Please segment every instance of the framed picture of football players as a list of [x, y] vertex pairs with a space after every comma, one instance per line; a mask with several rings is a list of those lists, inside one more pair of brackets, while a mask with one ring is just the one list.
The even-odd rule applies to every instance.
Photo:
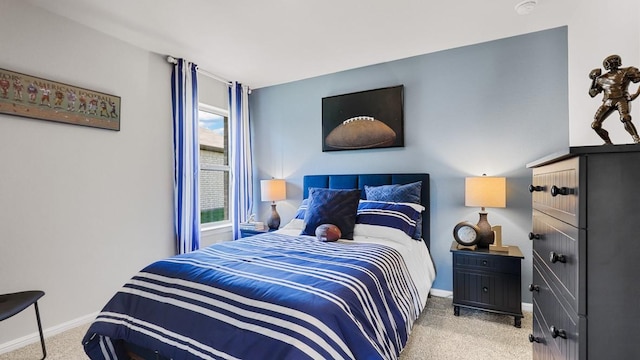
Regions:
[[120, 97], [79, 87], [3, 69], [0, 69], [0, 113], [30, 118], [99, 128], [120, 131]]
[[404, 147], [403, 110], [403, 85], [351, 93], [322, 98], [322, 152], [333, 151], [396, 147]]

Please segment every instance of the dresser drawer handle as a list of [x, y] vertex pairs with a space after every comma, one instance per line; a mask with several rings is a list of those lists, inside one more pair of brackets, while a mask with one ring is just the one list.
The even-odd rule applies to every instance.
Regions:
[[544, 189], [544, 187], [540, 186], [529, 185], [529, 192], [533, 193], [534, 192], [539, 191], [543, 191]]
[[529, 291], [531, 292], [535, 291], [539, 292], [540, 289], [539, 285], [530, 284], [529, 287]]
[[533, 334], [529, 334], [528, 338], [531, 343], [536, 342], [536, 343], [540, 343], [541, 342], [539, 337], [535, 337]]
[[551, 188], [551, 195], [554, 197], [558, 195], [569, 195], [574, 193], [574, 190], [566, 187], [560, 187], [560, 188], [554, 185]]
[[564, 339], [566, 339], [567, 338], [566, 331], [562, 329], [558, 329], [554, 326], [552, 325], [550, 328], [550, 330], [552, 338], [555, 338], [560, 337]]
[[486, 286], [482, 288], [482, 290], [484, 293], [488, 293], [489, 290], [488, 287], [487, 288]]
[[531, 240], [537, 239], [535, 240], [541, 239], [541, 235], [540, 234], [536, 234], [536, 233], [531, 232], [528, 234], [528, 238]]
[[566, 263], [566, 256], [561, 254], [559, 254], [553, 251], [551, 251], [550, 254], [550, 262], [553, 263], [559, 262], [564, 263]]
[[488, 261], [485, 259], [486, 260], [482, 260], [482, 264], [483, 266], [487, 266], [488, 265]]

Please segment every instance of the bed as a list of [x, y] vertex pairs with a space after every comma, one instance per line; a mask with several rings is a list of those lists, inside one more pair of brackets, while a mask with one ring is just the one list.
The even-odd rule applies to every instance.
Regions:
[[[424, 307], [436, 273], [429, 252], [429, 174], [365, 174], [361, 175], [307, 175], [303, 181], [303, 200], [295, 218], [280, 230], [230, 242], [226, 242], [152, 263], [130, 279], [109, 301], [98, 315], [83, 338], [85, 353], [93, 359], [397, 359], [408, 339], [414, 322]], [[312, 232], [314, 222], [339, 224], [343, 237], [335, 242], [320, 241]], [[354, 220], [353, 229], [341, 222]]]

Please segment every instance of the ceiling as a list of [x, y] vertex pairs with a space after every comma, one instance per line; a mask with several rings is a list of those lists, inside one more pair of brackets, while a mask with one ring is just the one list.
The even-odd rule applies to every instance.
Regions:
[[30, 3], [155, 53], [182, 58], [197, 63], [200, 68], [225, 79], [238, 81], [255, 89], [359, 67], [560, 26], [567, 24], [571, 4], [579, 0], [538, 0], [535, 9], [529, 15], [518, 15], [514, 9], [519, 0], [237, 0], [26, 0]]

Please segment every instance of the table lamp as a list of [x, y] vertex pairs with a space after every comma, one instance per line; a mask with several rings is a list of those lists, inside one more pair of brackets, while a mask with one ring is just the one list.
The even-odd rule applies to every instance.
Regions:
[[286, 200], [286, 181], [283, 179], [273, 179], [269, 180], [261, 180], [261, 201], [271, 201], [271, 214], [267, 222], [269, 229], [275, 230], [279, 228], [281, 219], [279, 215], [276, 210], [276, 201]]
[[465, 206], [476, 207], [481, 207], [480, 216], [477, 225], [480, 230], [479, 234], [480, 239], [477, 245], [480, 248], [488, 248], [494, 241], [494, 233], [491, 226], [487, 220], [487, 214], [485, 207], [506, 208], [506, 177], [489, 177], [483, 174], [481, 177], [467, 177], [465, 180]]

